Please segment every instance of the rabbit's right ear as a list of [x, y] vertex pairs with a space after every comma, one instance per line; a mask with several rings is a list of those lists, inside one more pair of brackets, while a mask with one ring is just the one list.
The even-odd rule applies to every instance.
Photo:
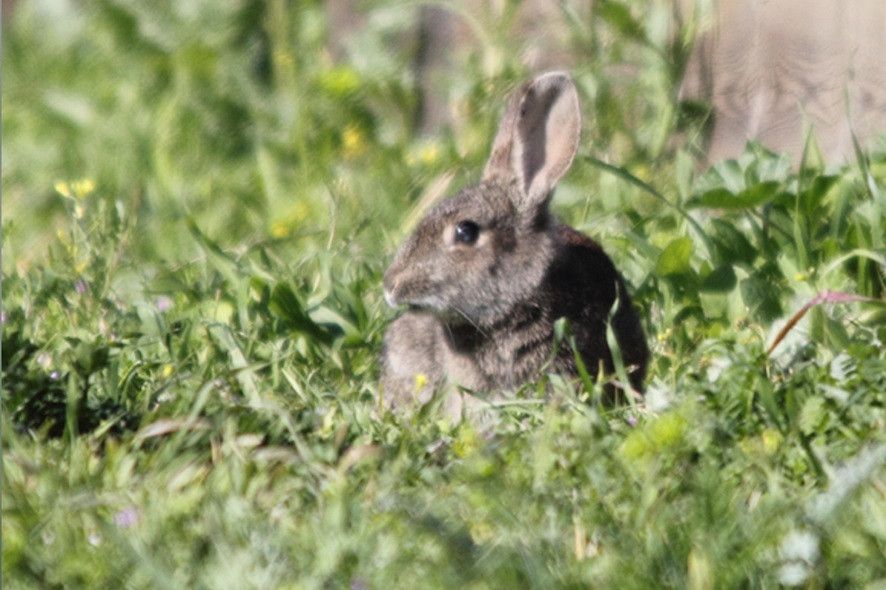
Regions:
[[577, 151], [580, 136], [581, 118], [577, 91], [569, 75], [563, 72], [550, 72], [539, 76], [523, 86], [511, 96], [493, 145], [491, 154], [484, 171], [483, 180], [497, 179], [505, 182], [516, 180], [522, 190], [515, 203], [519, 209], [525, 210], [545, 204], [551, 191], [570, 166]]

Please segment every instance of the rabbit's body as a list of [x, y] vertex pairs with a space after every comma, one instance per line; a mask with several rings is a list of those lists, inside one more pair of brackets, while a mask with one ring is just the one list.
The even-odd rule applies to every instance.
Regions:
[[563, 74], [545, 74], [526, 87], [510, 102], [482, 182], [433, 207], [406, 241], [385, 276], [385, 296], [392, 305], [404, 303], [413, 308], [391, 324], [384, 341], [382, 385], [386, 404], [396, 407], [425, 399], [438, 386], [450, 384], [481, 392], [509, 391], [538, 376], [549, 360], [551, 370], [576, 375], [575, 355], [569, 343], [562, 344], [554, 359], [554, 325], [559, 318], [566, 318], [585, 366], [593, 375], [601, 365], [605, 372], [613, 371], [612, 355], [606, 340], [606, 323], [615, 302], [620, 301], [610, 321], [634, 388], [641, 389], [649, 355], [643, 332], [623, 282], [608, 256], [594, 241], [569, 227], [555, 222], [547, 207], [553, 186], [571, 164], [578, 142], [579, 119], [577, 95], [570, 79]]

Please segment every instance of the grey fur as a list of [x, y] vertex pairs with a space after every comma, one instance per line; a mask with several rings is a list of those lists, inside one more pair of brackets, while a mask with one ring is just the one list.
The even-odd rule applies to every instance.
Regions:
[[[446, 200], [430, 210], [398, 252], [384, 276], [385, 297], [390, 305], [409, 305], [411, 309], [394, 321], [385, 335], [383, 351], [382, 396], [387, 407], [401, 407], [425, 402], [436, 388], [445, 387], [449, 412], [458, 414], [463, 408], [459, 388], [501, 395], [538, 376], [549, 360], [551, 369], [573, 375], [577, 372], [573, 352], [564, 346], [552, 360], [555, 321], [567, 317], [585, 365], [592, 372], [613, 370], [612, 356], [606, 341], [606, 319], [617, 297], [620, 304], [611, 322], [634, 388], [641, 391], [649, 355], [643, 331], [619, 273], [603, 250], [589, 238], [551, 218], [548, 207], [553, 188], [570, 166], [578, 147], [580, 124], [578, 95], [569, 75], [555, 72], [541, 75], [519, 89], [508, 103], [481, 182]], [[457, 243], [455, 227], [462, 220], [473, 221], [482, 229], [475, 244]]]

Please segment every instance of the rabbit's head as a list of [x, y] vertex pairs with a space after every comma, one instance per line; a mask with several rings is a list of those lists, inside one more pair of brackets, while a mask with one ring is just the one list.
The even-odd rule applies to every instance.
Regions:
[[515, 92], [508, 103], [480, 183], [465, 189], [431, 209], [401, 247], [384, 277], [385, 298], [391, 306], [405, 304], [446, 317], [479, 325], [488, 325], [505, 316], [519, 303], [530, 302], [554, 255], [554, 227], [547, 209], [553, 188], [570, 166], [577, 150], [581, 126], [578, 96], [571, 78], [566, 73], [552, 72], [538, 76]]

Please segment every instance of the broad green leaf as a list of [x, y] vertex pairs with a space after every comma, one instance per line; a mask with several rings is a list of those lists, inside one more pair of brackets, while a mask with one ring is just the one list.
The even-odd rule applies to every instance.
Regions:
[[801, 193], [801, 202], [805, 212], [809, 214], [814, 213], [815, 209], [821, 206], [824, 198], [835, 184], [839, 181], [840, 177], [835, 175], [819, 175], [814, 178], [810, 186]]
[[283, 321], [290, 329], [307, 335], [318, 340], [323, 343], [328, 344], [332, 339], [329, 333], [319, 325], [307, 314], [302, 303], [291, 288], [287, 284], [279, 283], [272, 290], [269, 303], [269, 308], [274, 315]]
[[774, 198], [781, 183], [774, 181], [767, 181], [752, 186], [736, 194], [724, 188], [713, 189], [690, 199], [685, 206], [689, 208], [745, 209], [758, 206]]
[[764, 322], [769, 322], [778, 318], [782, 312], [778, 286], [771, 281], [759, 276], [752, 276], [740, 282], [742, 298], [752, 315], [757, 316]]
[[721, 263], [726, 263], [751, 265], [758, 256], [758, 252], [743, 233], [728, 221], [714, 218], [711, 222], [713, 230], [711, 236]]
[[810, 397], [804, 402], [799, 415], [798, 424], [801, 432], [807, 435], [811, 435], [815, 433], [825, 416], [824, 400], [820, 397]]
[[629, 8], [623, 3], [612, 0], [605, 0], [596, 7], [598, 15], [626, 37], [645, 43], [647, 42], [647, 38], [642, 26], [631, 14]]
[[360, 341], [360, 333], [354, 324], [346, 319], [338, 312], [327, 306], [319, 306], [308, 314], [311, 319], [320, 326], [324, 327], [328, 326], [345, 336], [349, 344], [354, 344]]
[[713, 292], [729, 292], [736, 286], [737, 280], [735, 273], [731, 265], [724, 265], [714, 269], [703, 278], [699, 287], [700, 291]]
[[660, 255], [656, 265], [656, 273], [662, 276], [681, 274], [691, 271], [690, 260], [693, 246], [691, 238], [683, 237], [672, 240], [665, 248]]

